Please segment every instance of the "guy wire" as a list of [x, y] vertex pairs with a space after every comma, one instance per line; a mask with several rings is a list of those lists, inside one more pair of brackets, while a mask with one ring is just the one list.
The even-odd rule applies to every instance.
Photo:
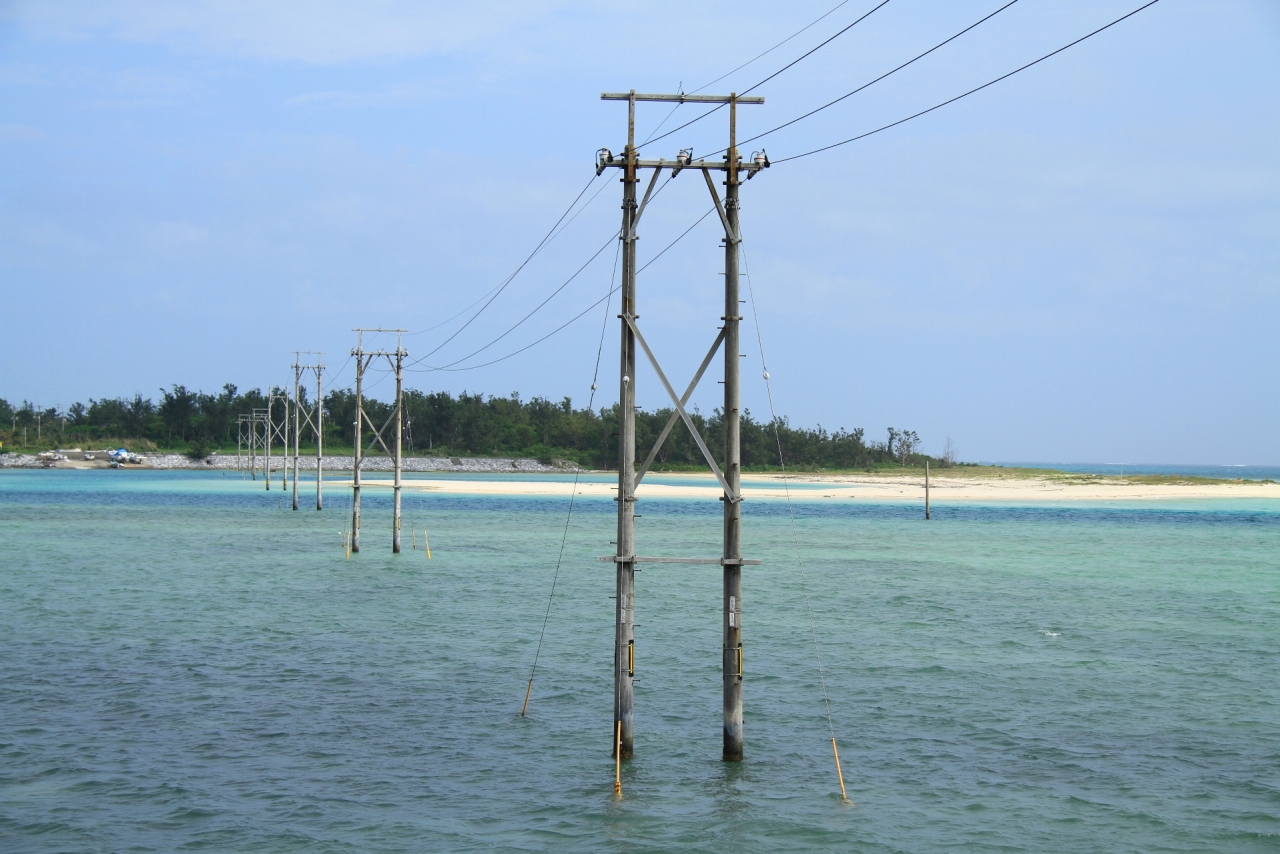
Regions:
[[[559, 571], [561, 567], [581, 470], [580, 466], [575, 465], [575, 475], [565, 524], [547, 606], [539, 639], [536, 649], [521, 715], [526, 715], [537, 665], [553, 600]], [[607, 331], [608, 317], [617, 269], [617, 264], [622, 243], [619, 241], [609, 288], [593, 377], [588, 407], [588, 411], [592, 410], [598, 377], [598, 373], [604, 338]]]
[[[799, 543], [794, 510], [790, 495], [775, 406], [772, 394], [771, 383], [764, 352], [758, 313], [754, 296], [754, 291], [744, 246], [740, 240], [743, 262], [743, 267], [747, 280], [762, 367], [776, 440], [794, 547], [804, 595], [807, 620], [814, 646], [818, 672], [833, 750], [836, 751], [836, 739], [830, 705], [816, 632], [813, 621], [805, 571]], [[843, 778], [836, 752], [836, 762], [842, 796], [847, 800]]]

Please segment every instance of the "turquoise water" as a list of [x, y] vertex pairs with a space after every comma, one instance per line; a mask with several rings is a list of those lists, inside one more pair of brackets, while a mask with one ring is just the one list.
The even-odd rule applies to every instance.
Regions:
[[[0, 484], [0, 851], [32, 851], [807, 851], [1280, 851], [1280, 506], [1262, 501], [1103, 506], [937, 506], [927, 525], [915, 504], [798, 503], [798, 530], [851, 806], [838, 798], [817, 671], [783, 502], [746, 503], [746, 554], [767, 561], [744, 578], [747, 761], [720, 763], [719, 568], [653, 564], [637, 577], [636, 759], [623, 767], [623, 799], [612, 796], [612, 567], [594, 559], [613, 550], [613, 501], [579, 498], [527, 719], [518, 716], [564, 522], [565, 500], [407, 494], [404, 527], [430, 530], [433, 561], [417, 550], [391, 556], [387, 498], [369, 496], [362, 554], [345, 560], [340, 541], [348, 496], [331, 489], [327, 510], [291, 512], [278, 491], [218, 473], [5, 471]], [[645, 554], [716, 556], [719, 502], [644, 500], [638, 534]]]

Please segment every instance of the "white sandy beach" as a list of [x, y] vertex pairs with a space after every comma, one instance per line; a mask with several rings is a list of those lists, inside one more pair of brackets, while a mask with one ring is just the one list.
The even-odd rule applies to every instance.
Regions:
[[[1020, 477], [943, 477], [930, 480], [930, 499], [935, 505], [950, 502], [1038, 502], [1238, 498], [1243, 499], [1280, 498], [1280, 484], [1259, 482], [1219, 483], [1163, 483], [1151, 484], [1114, 479], [1044, 479]], [[797, 475], [786, 480], [775, 476], [743, 476], [743, 491], [745, 499], [785, 499], [789, 486], [792, 498], [808, 501], [862, 501], [883, 502], [924, 500], [924, 478], [844, 475], [836, 476]], [[547, 496], [569, 496], [574, 488], [573, 482], [535, 479], [479, 480], [456, 478], [417, 478], [404, 481], [404, 489], [468, 495]], [[638, 497], [671, 497], [716, 500], [723, 491], [705, 476], [662, 474], [662, 483], [642, 482], [637, 491]], [[594, 481], [578, 483], [577, 495], [590, 497], [613, 497], [617, 486]], [[392, 487], [390, 478], [362, 479], [362, 486], [378, 489]], [[350, 480], [335, 485], [350, 486]]]

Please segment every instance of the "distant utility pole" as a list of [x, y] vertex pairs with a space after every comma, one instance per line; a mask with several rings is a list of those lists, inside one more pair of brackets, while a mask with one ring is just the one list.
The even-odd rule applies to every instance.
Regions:
[[[322, 376], [324, 367], [319, 358], [324, 353], [316, 351], [296, 351], [294, 367], [294, 421], [293, 445], [294, 449], [293, 472], [293, 510], [299, 510], [298, 483], [301, 427], [304, 421], [313, 431], [316, 443], [316, 510], [322, 510], [322, 447], [323, 413]], [[309, 409], [303, 406], [301, 402], [302, 376], [305, 371], [313, 371], [316, 378], [316, 397], [314, 405]], [[300, 356], [305, 354], [318, 356], [315, 364], [301, 364]]]
[[[278, 386], [269, 388], [267, 401], [268, 405], [264, 412], [266, 434], [265, 439], [265, 470], [266, 490], [270, 491], [270, 468], [274, 438], [279, 437], [282, 449], [281, 490], [287, 488], [288, 474], [288, 417], [289, 402], [288, 397]], [[284, 419], [277, 428], [273, 417], [274, 403], [278, 400], [284, 404]]]
[[[351, 351], [356, 367], [356, 417], [354, 425], [352, 525], [351, 552], [359, 552], [360, 511], [361, 507], [361, 471], [364, 459], [363, 432], [366, 423], [373, 434], [373, 439], [394, 460], [393, 503], [393, 526], [392, 553], [400, 553], [402, 466], [403, 406], [403, 362], [408, 353], [402, 347], [402, 336], [406, 329], [357, 328], [357, 347]], [[379, 430], [363, 411], [363, 379], [365, 371], [374, 360], [381, 357], [387, 359], [396, 376], [395, 409]], [[363, 332], [397, 333], [397, 343], [395, 351], [378, 350], [364, 351]], [[387, 445], [384, 434], [394, 422], [393, 451]]]
[[254, 450], [253, 462], [255, 469], [261, 459], [266, 480], [266, 490], [270, 490], [270, 408], [253, 408], [252, 413], [252, 436], [256, 443]]
[[[638, 94], [633, 89], [628, 93], [603, 93], [602, 100], [628, 101], [628, 142], [620, 159], [604, 148], [598, 153], [597, 174], [610, 167], [623, 170], [621, 361], [617, 551], [613, 557], [617, 573], [614, 734], [621, 759], [633, 756], [634, 606], [634, 572], [636, 563], [655, 562], [721, 564], [724, 572], [723, 629], [723, 760], [740, 761], [743, 757], [742, 695], [741, 566], [761, 563], [741, 558], [739, 339], [739, 188], [743, 174], [749, 179], [770, 164], [762, 150], [744, 164], [736, 149], [736, 107], [740, 104], [763, 104], [764, 98], [729, 95], [672, 95]], [[719, 334], [683, 395], [678, 396], [637, 326], [636, 253], [637, 226], [663, 169], [670, 169], [672, 179], [685, 169], [701, 170], [725, 231], [725, 312]], [[635, 491], [678, 419], [682, 419], [723, 489], [723, 553], [720, 559], [638, 557], [635, 552]], [[639, 159], [634, 140], [636, 102], [728, 104], [729, 140], [723, 161], [693, 161], [691, 151], [681, 150], [675, 161]], [[643, 350], [676, 409], [642, 466], [636, 471], [635, 398], [637, 342]], [[723, 341], [725, 396], [724, 400], [725, 456], [723, 473], [684, 407]], [[642, 200], [637, 206], [636, 191], [641, 169], [654, 170]], [[719, 196], [710, 173], [720, 171], [726, 173], [724, 201]]]
[[266, 419], [265, 414], [266, 410], [259, 408], [253, 408], [250, 414], [239, 414], [237, 421], [238, 465], [242, 446], [249, 453], [249, 468], [252, 479], [256, 481], [259, 453], [265, 446], [265, 432], [262, 428]]

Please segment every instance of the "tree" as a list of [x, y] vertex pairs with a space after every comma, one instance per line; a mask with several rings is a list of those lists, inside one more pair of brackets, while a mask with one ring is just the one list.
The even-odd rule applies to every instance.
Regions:
[[942, 451], [941, 460], [944, 467], [950, 467], [956, 465], [957, 455], [957, 448], [949, 434], [946, 438], [944, 446]]
[[162, 389], [163, 401], [158, 411], [167, 431], [167, 438], [171, 440], [174, 432], [178, 432], [180, 439], [185, 441], [187, 430], [197, 411], [197, 394], [188, 391], [183, 385], [174, 385], [171, 392], [167, 392]]
[[898, 438], [898, 458], [903, 466], [907, 465], [911, 461], [916, 449], [920, 443], [919, 437], [914, 431], [906, 430], [902, 430], [897, 434]]

